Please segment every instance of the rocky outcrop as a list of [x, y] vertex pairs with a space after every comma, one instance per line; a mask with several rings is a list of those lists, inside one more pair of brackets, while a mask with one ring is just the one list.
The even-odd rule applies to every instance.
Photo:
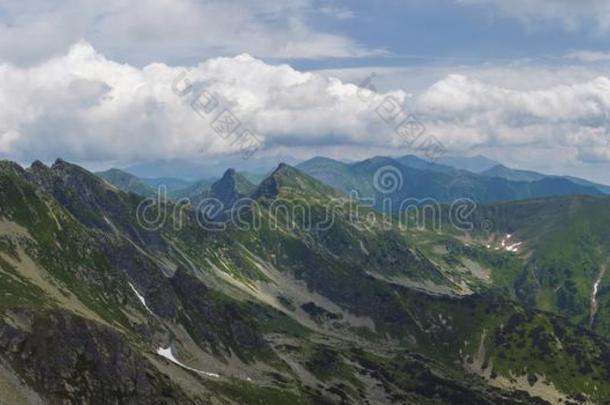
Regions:
[[136, 217], [136, 208], [143, 197], [118, 191], [103, 180], [82, 168], [58, 159], [50, 168], [39, 162], [35, 162], [26, 172], [27, 179], [41, 188], [49, 194], [81, 223], [89, 228], [96, 229], [112, 234], [118, 230], [133, 241], [161, 250], [165, 247], [161, 238], [155, 232], [148, 232], [137, 226]]
[[189, 403], [183, 393], [170, 383], [169, 379], [161, 374], [140, 354], [133, 350], [122, 335], [112, 329], [61, 310], [54, 310], [45, 314], [36, 314], [21, 310], [12, 312], [11, 320], [6, 319], [0, 322], [0, 355], [9, 361], [14, 369], [44, 398], [52, 403], [106, 404], [123, 403], [146, 404], [166, 404]]
[[268, 345], [254, 323], [252, 315], [247, 313], [246, 309], [218, 293], [207, 288], [203, 283], [183, 269], [178, 269], [172, 279], [172, 284], [183, 305], [184, 315], [180, 320], [187, 328], [198, 344], [204, 347], [209, 346], [218, 353], [222, 353], [223, 349], [227, 355], [231, 350], [245, 360], [254, 357], [259, 353], [268, 349]]

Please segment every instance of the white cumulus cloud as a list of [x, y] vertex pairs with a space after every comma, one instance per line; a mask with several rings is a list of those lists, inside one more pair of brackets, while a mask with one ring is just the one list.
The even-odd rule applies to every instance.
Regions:
[[602, 76], [581, 82], [556, 85], [544, 89], [528, 90], [517, 90], [488, 83], [461, 75], [450, 75], [433, 85], [419, 96], [417, 107], [421, 114], [448, 144], [457, 149], [483, 145], [498, 145], [509, 146], [522, 145], [524, 150], [530, 145], [550, 149], [561, 147], [570, 149], [573, 154], [582, 158], [593, 155], [584, 152], [595, 149], [598, 159], [606, 155], [599, 150], [610, 150], [610, 78]]
[[[50, 159], [60, 156], [81, 161], [128, 161], [161, 158], [182, 158], [199, 159], [207, 156], [240, 152], [241, 145], [232, 137], [220, 136], [210, 123], [226, 108], [243, 123], [239, 130], [246, 129], [258, 134], [267, 147], [286, 146], [387, 143], [392, 141], [392, 133], [381, 131], [383, 125], [359, 94], [358, 87], [320, 74], [299, 72], [287, 65], [270, 65], [245, 54], [231, 58], [225, 57], [210, 59], [194, 67], [172, 67], [158, 63], [139, 68], [107, 59], [85, 41], [72, 46], [66, 55], [57, 57], [30, 68], [22, 68], [7, 64], [0, 65], [0, 155], [21, 160], [33, 158]], [[217, 98], [218, 106], [213, 112], [202, 117], [190, 105], [202, 89]], [[193, 91], [183, 96], [175, 94], [173, 83], [184, 73], [193, 86]], [[404, 101], [405, 92], [397, 91], [392, 93], [399, 101]], [[180, 80], [176, 87], [184, 87]], [[370, 137], [377, 132], [378, 138]]]
[[[326, 154], [338, 157], [361, 157], [373, 154], [408, 153], [414, 150], [374, 111], [383, 98], [391, 95], [401, 104], [406, 103], [426, 128], [426, 134], [437, 137], [450, 152], [479, 151], [506, 161], [536, 162], [539, 170], [559, 156], [574, 165], [610, 162], [610, 78], [601, 71], [573, 68], [555, 69], [513, 66], [487, 70], [477, 68], [443, 69], [412, 97], [398, 86], [389, 87], [381, 70], [374, 80], [374, 86], [385, 89], [371, 101], [367, 93], [357, 86], [322, 72], [301, 72], [287, 65], [272, 65], [246, 54], [209, 59], [195, 66], [183, 67], [154, 63], [140, 68], [107, 59], [86, 42], [79, 42], [65, 54], [28, 68], [5, 64], [0, 65], [0, 157], [25, 161], [35, 159], [51, 160], [59, 156], [81, 162], [124, 162], [180, 158], [198, 160], [240, 152], [240, 144], [232, 137], [223, 137], [212, 128], [211, 121], [226, 108], [243, 124], [240, 131], [246, 128], [257, 134], [264, 143], [262, 156], [279, 153], [306, 158], [314, 154]], [[204, 90], [216, 98], [219, 104], [214, 111], [202, 117], [191, 108], [191, 103]], [[183, 96], [177, 95], [171, 86], [181, 89], [187, 84], [185, 77], [192, 85], [192, 90]], [[361, 71], [350, 80], [357, 84], [366, 75]]]

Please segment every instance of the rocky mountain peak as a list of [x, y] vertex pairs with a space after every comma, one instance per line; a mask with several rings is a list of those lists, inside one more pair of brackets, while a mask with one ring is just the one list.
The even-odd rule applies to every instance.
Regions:
[[263, 197], [264, 198], [273, 199], [277, 197], [282, 189], [291, 190], [303, 196], [312, 196], [316, 195], [335, 196], [338, 194], [335, 190], [295, 168], [285, 163], [280, 163], [270, 176], [264, 180], [257, 188], [252, 195], [255, 199]]
[[33, 162], [30, 167], [33, 170], [47, 170], [49, 169], [47, 165], [46, 165], [42, 162], [39, 160], [37, 160]]
[[228, 169], [224, 174], [221, 179], [212, 184], [211, 188], [209, 193], [205, 193], [207, 197], [216, 199], [220, 201], [226, 209], [230, 209], [236, 201], [243, 197], [244, 195], [240, 193], [237, 186], [236, 173], [235, 169]]
[[212, 184], [211, 189], [213, 193], [224, 194], [231, 192], [237, 193], [236, 184], [236, 171], [230, 167], [223, 175], [221, 179], [216, 182]]
[[23, 174], [24, 170], [20, 165], [14, 162], [6, 160], [0, 160], [0, 173], [7, 172], [11, 172], [19, 174]]

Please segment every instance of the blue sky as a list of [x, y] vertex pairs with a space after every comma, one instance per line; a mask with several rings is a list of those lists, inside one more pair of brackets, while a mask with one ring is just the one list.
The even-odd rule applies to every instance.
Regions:
[[[5, 34], [2, 50], [9, 61], [27, 64], [61, 51], [79, 39], [85, 39], [105, 55], [117, 60], [140, 65], [160, 61], [172, 64], [191, 64], [200, 62], [204, 58], [245, 52], [273, 62], [284, 61], [303, 69], [330, 68], [371, 65], [396, 66], [434, 62], [455, 63], [470, 63], [531, 58], [561, 58], [570, 51], [584, 49], [608, 52], [608, 5], [607, 0], [585, 0], [577, 2], [562, 0], [425, 0], [337, 1], [291, 0], [280, 6], [268, 1], [175, 1], [134, 2], [129, 7], [114, 1], [53, 1], [27, 0], [23, 2], [0, 2], [0, 23]], [[299, 30], [303, 35], [298, 40], [307, 43], [309, 34], [326, 34], [345, 39], [344, 52], [325, 51], [320, 55], [292, 55], [286, 58], [276, 54], [277, 48], [264, 43], [266, 37], [284, 32], [286, 42], [298, 38]], [[238, 31], [252, 29], [253, 36], [244, 41], [232, 32], [205, 28], [209, 20], [192, 21], [183, 32], [174, 26], [182, 18], [178, 12], [172, 20], [172, 9], [191, 8], [230, 26], [235, 23]], [[15, 38], [22, 33], [21, 41], [30, 45], [25, 49], [9, 49], [9, 38]], [[354, 56], [349, 44], [358, 44], [363, 52], [374, 54]], [[114, 41], [116, 28], [123, 36], [121, 41]], [[163, 13], [169, 10], [165, 25]], [[374, 55], [379, 49], [387, 53]], [[29, 33], [33, 38], [22, 38]], [[232, 13], [241, 15], [232, 19]]]
[[188, 108], [194, 94], [181, 98], [170, 92], [173, 78], [185, 71], [198, 89], [207, 88], [265, 142], [257, 157], [281, 155], [305, 158], [315, 155], [361, 158], [376, 154], [413, 153], [375, 113], [374, 106], [362, 104], [355, 86], [374, 72], [379, 101], [393, 95], [446, 146], [448, 153], [466, 155], [483, 154], [514, 166], [560, 174], [568, 173], [610, 183], [610, 78], [610, 0], [420, 0], [348, 1], [290, 0], [279, 2], [260, 0], [138, 0], [127, 3], [117, 0], [0, 1], [0, 156], [25, 162], [35, 159], [51, 160], [59, 155], [91, 166], [126, 165], [157, 159], [218, 159], [238, 152], [230, 141], [219, 137]]
[[349, 35], [370, 48], [386, 48], [392, 54], [384, 61], [391, 64], [409, 61], [410, 56], [436, 58], [464, 62], [547, 57], [561, 57], [571, 49], [607, 49], [607, 35], [598, 35], [585, 18], [582, 25], [574, 30], [567, 30], [561, 20], [540, 17], [527, 23], [515, 15], [510, 15], [490, 5], [465, 5], [450, 1], [431, 0], [427, 1], [349, 2], [354, 9], [354, 19], [345, 21], [344, 29]]

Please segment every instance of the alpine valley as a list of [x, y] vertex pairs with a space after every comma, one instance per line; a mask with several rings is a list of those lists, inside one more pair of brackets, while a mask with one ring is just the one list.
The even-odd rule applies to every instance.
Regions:
[[[380, 157], [350, 164], [319, 157], [293, 167], [282, 163], [263, 175], [228, 170], [220, 179], [187, 182], [176, 179], [143, 179], [115, 169], [98, 175], [60, 159], [50, 166], [37, 161], [27, 169], [8, 161], [0, 162], [0, 403], [24, 404], [610, 404], [610, 200], [608, 187], [578, 179], [520, 171], [496, 165], [477, 172], [409, 156], [395, 159]], [[382, 196], [375, 184], [378, 171], [390, 165], [403, 183], [385, 196], [393, 202], [429, 198], [439, 202], [439, 212], [412, 216], [401, 223], [399, 205], [367, 204], [352, 197]], [[455, 212], [450, 202], [465, 197], [473, 204]], [[169, 198], [158, 199], [155, 191], [163, 183]], [[221, 207], [202, 206], [201, 201], [220, 201]]]

